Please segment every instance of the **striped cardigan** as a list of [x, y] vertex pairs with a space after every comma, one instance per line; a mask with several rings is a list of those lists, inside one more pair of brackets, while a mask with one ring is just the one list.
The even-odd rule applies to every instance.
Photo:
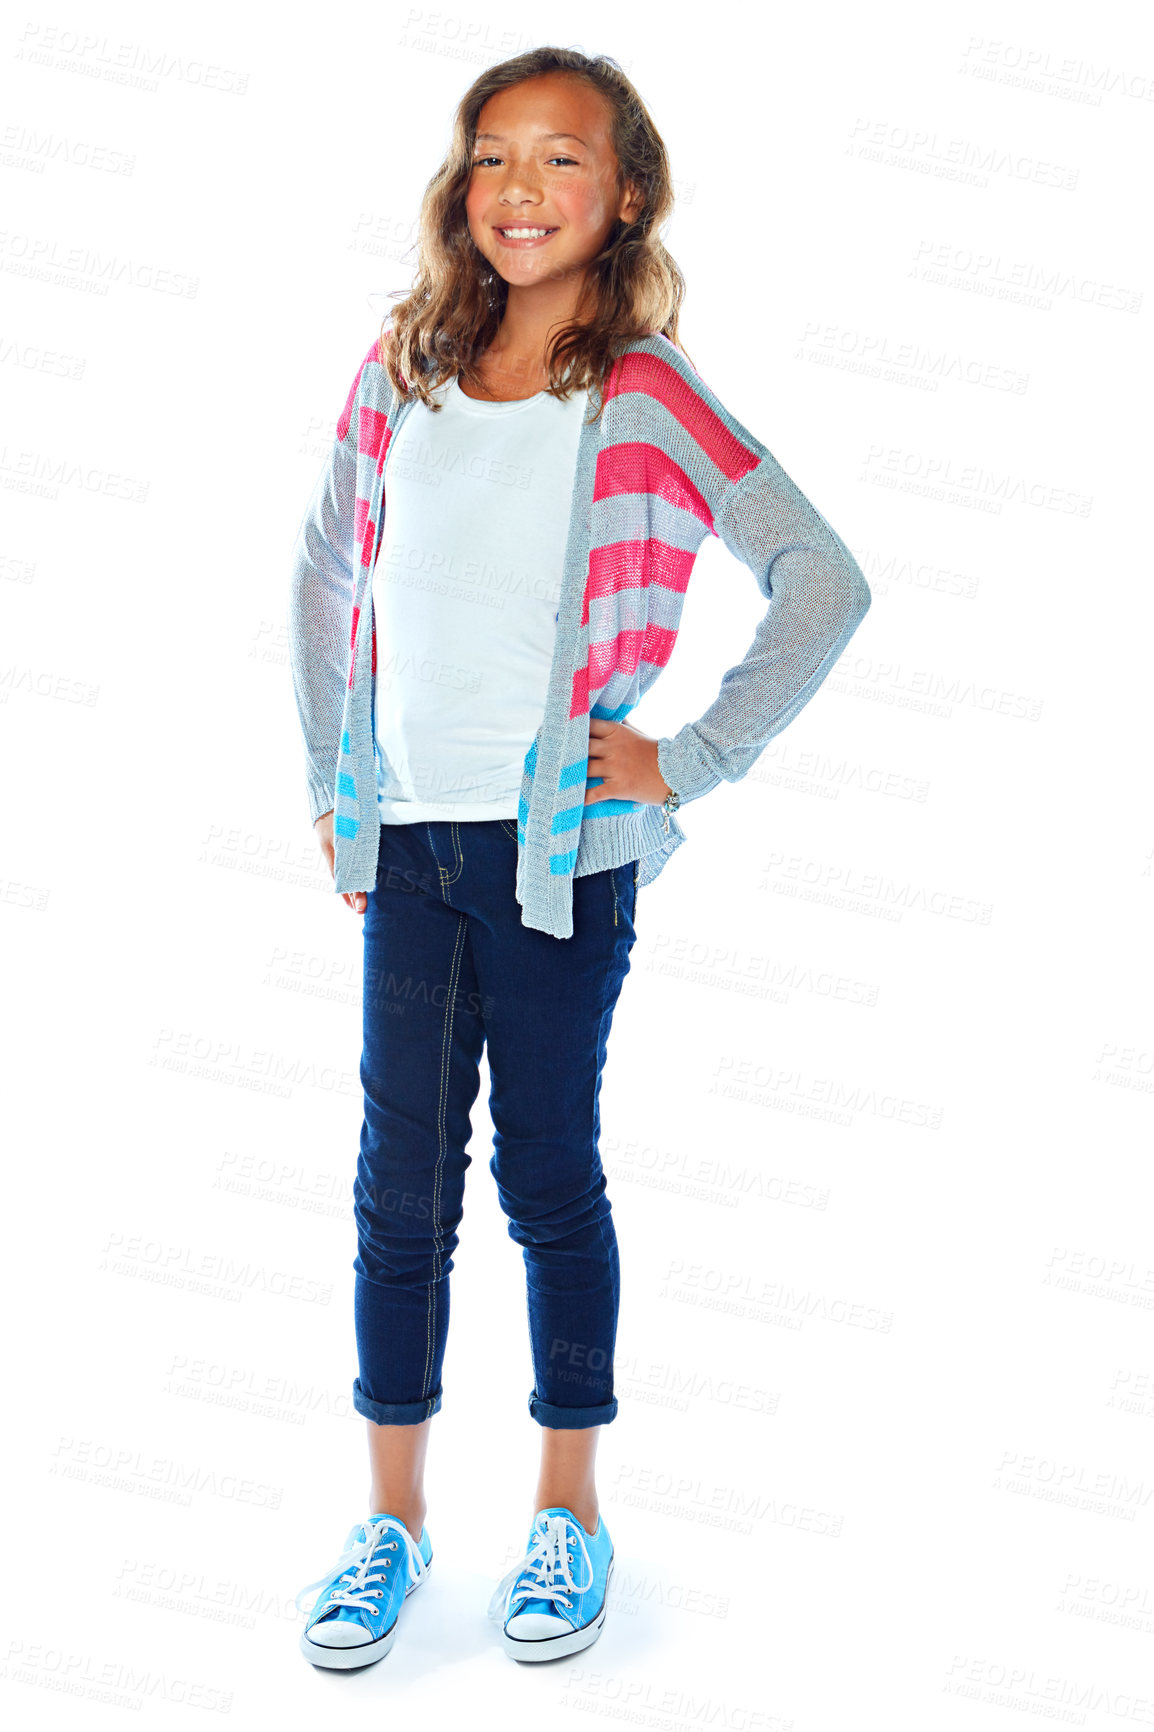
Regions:
[[[581, 427], [553, 657], [543, 719], [525, 757], [519, 803], [516, 892], [524, 924], [563, 939], [572, 935], [572, 878], [637, 860], [639, 886], [654, 880], [686, 835], [659, 805], [614, 798], [587, 804], [589, 717], [618, 721], [629, 715], [670, 660], [695, 556], [707, 535], [714, 534], [750, 569], [768, 605], [745, 658], [725, 673], [717, 698], [699, 719], [657, 742], [659, 771], [684, 804], [746, 774], [765, 746], [813, 696], [868, 610], [871, 591], [846, 546], [759, 440], [729, 413], [672, 340], [653, 332], [629, 344], [605, 381], [603, 415]], [[290, 665], [304, 742], [311, 817], [334, 811], [336, 893], [374, 888], [380, 842], [373, 704], [377, 659], [371, 581], [382, 530], [385, 472], [393, 437], [419, 399], [393, 390], [375, 341], [356, 373], [296, 539], [289, 602]]]

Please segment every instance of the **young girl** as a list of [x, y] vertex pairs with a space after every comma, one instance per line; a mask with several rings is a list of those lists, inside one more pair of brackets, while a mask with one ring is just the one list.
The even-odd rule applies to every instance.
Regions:
[[[460, 102], [449, 155], [428, 186], [421, 211], [418, 279], [358, 369], [297, 542], [290, 609], [292, 674], [305, 742], [311, 814], [338, 893], [364, 918], [363, 1121], [355, 1187], [355, 1407], [369, 1422], [370, 1505], [319, 1586], [300, 1644], [316, 1666], [362, 1668], [390, 1651], [403, 1601], [425, 1578], [432, 1558], [422, 1477], [432, 1418], [442, 1406], [441, 1372], [480, 1058], [488, 1047], [497, 1193], [525, 1265], [534, 1381], [528, 1409], [541, 1428], [541, 1463], [525, 1555], [495, 1588], [489, 1608], [507, 1653], [523, 1661], [568, 1655], [595, 1641], [603, 1626], [614, 1551], [594, 1485], [599, 1429], [617, 1416], [612, 1369], [619, 1298], [618, 1247], [598, 1149], [600, 1083], [614, 1007], [630, 964], [637, 896], [684, 841], [677, 808], [740, 776], [818, 689], [869, 607], [869, 588], [843, 543], [762, 444], [724, 408], [676, 342], [683, 278], [658, 237], [673, 205], [665, 147], [636, 91], [612, 59], [546, 46], [484, 71]], [[749, 650], [701, 719], [655, 741], [625, 720], [670, 659], [695, 554], [712, 532], [750, 569], [768, 605]]]

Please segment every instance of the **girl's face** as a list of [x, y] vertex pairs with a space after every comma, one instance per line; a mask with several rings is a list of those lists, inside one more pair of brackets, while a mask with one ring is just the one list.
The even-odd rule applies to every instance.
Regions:
[[527, 288], [579, 275], [601, 249], [617, 218], [633, 221], [641, 206], [630, 189], [619, 199], [616, 189], [617, 160], [610, 136], [608, 107], [599, 93], [580, 78], [551, 71], [489, 97], [480, 111], [465, 209], [470, 233], [479, 250], [511, 288]]

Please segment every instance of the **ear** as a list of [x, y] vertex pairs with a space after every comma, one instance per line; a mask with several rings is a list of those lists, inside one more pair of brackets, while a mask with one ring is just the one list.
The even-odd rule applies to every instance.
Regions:
[[634, 182], [630, 181], [626, 183], [626, 189], [619, 205], [618, 214], [619, 220], [629, 223], [636, 221], [644, 207], [644, 201], [640, 191]]

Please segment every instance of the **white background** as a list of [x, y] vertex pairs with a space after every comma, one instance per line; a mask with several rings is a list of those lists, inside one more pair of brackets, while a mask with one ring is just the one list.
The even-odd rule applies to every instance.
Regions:
[[[4, 25], [0, 358], [5, 819], [0, 875], [8, 1065], [5, 1685], [16, 1722], [328, 1725], [354, 1704], [382, 1724], [486, 1706], [496, 1723], [910, 1729], [1154, 1723], [1154, 1256], [1148, 1159], [1154, 1044], [1150, 1007], [1149, 623], [1149, 177], [1154, 45], [1130, 5], [647, 9], [432, 11], [352, 5], [19, 8]], [[839, 531], [866, 572], [874, 602], [834, 675], [744, 779], [685, 809], [688, 842], [638, 902], [638, 937], [604, 1072], [602, 1148], [623, 1262], [616, 1421], [600, 1435], [599, 1491], [618, 1561], [603, 1638], [576, 1659], [530, 1669], [505, 1658], [484, 1609], [532, 1518], [537, 1453], [521, 1259], [494, 1195], [483, 1078], [427, 1489], [436, 1566], [384, 1663], [355, 1676], [317, 1673], [299, 1656], [293, 1594], [330, 1564], [367, 1505], [364, 1422], [352, 1412], [352, 1179], [359, 1129], [359, 920], [333, 894], [311, 832], [285, 637], [290, 548], [354, 372], [413, 265], [416, 210], [460, 97], [479, 69], [549, 39], [615, 55], [636, 83], [670, 149], [680, 204], [665, 238], [690, 284], [680, 335], [697, 369]], [[747, 645], [763, 604], [747, 571], [711, 540], [696, 565], [675, 660], [633, 721], [655, 737], [699, 716]]]

